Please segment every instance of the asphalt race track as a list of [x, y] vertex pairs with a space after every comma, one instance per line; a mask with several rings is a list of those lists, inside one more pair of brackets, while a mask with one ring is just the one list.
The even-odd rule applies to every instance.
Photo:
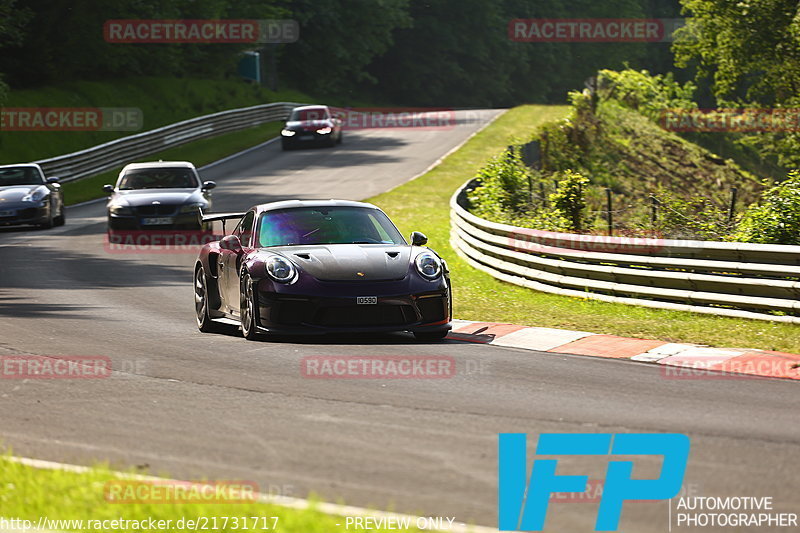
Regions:
[[[634, 362], [541, 353], [452, 341], [418, 345], [410, 335], [285, 339], [274, 342], [249, 342], [237, 335], [200, 334], [194, 323], [192, 280], [193, 253], [110, 253], [105, 246], [104, 203], [69, 208], [67, 226], [50, 230], [0, 229], [0, 355], [91, 355], [111, 357], [115, 371], [109, 379], [61, 380], [0, 380], [0, 439], [18, 455], [79, 464], [107, 460], [119, 467], [137, 466], [183, 479], [240, 479], [257, 481], [261, 489], [303, 498], [313, 491], [323, 500], [424, 515], [445, 516], [489, 526], [497, 525], [497, 445], [499, 432], [529, 433], [529, 445], [540, 432], [678, 432], [690, 435], [692, 448], [684, 486], [688, 496], [772, 496], [775, 513], [800, 511], [800, 480], [796, 474], [800, 448], [797, 382], [763, 379], [666, 379], [659, 367]], [[469, 120], [450, 130], [376, 130], [346, 133], [344, 145], [283, 153], [276, 142], [205, 170], [201, 177], [217, 181], [215, 211], [242, 210], [256, 203], [287, 198], [365, 198], [404, 182], [423, 171], [479, 127], [481, 122]], [[454, 357], [458, 373], [449, 379], [349, 380], [305, 378], [301, 373], [301, 358], [318, 355], [430, 355]], [[661, 532], [668, 531], [668, 502], [625, 504], [620, 531]], [[593, 530], [597, 504], [553, 504], [548, 516], [548, 531]], [[593, 458], [561, 458], [559, 473], [602, 478], [606, 463]], [[636, 457], [635, 476], [655, 477], [660, 469], [661, 457]]]

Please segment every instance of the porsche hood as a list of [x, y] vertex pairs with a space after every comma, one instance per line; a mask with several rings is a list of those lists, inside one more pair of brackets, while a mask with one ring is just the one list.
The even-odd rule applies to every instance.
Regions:
[[396, 280], [404, 278], [408, 272], [412, 251], [412, 246], [387, 245], [335, 244], [333, 245], [296, 246], [284, 246], [271, 248], [267, 250], [277, 252], [289, 259], [304, 271], [317, 279], [325, 281], [358, 281], [362, 280], [379, 281]]

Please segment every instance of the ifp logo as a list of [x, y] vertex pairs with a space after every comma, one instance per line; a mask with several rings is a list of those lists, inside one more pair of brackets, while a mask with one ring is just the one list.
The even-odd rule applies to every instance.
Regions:
[[[689, 439], [686, 435], [653, 433], [635, 434], [540, 434], [535, 455], [576, 455], [599, 456], [618, 455], [655, 455], [664, 457], [659, 479], [632, 479], [633, 461], [609, 460], [607, 468], [603, 494], [599, 505], [595, 531], [617, 531], [624, 500], [659, 500], [673, 498], [681, 489], [689, 453]], [[557, 459], [534, 459], [529, 484], [526, 477], [527, 473], [526, 434], [500, 433], [499, 438], [499, 530], [504, 531], [543, 531], [551, 493], [582, 493], [587, 488], [588, 475], [556, 475]]]

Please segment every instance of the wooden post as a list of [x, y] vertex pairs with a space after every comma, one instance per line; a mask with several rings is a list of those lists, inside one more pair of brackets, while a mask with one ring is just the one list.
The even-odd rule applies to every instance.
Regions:
[[733, 220], [735, 213], [735, 205], [737, 200], [737, 196], [738, 190], [736, 187], [731, 187], [730, 192], [731, 192], [729, 209], [728, 214], [728, 223], [730, 224]]
[[606, 188], [606, 205], [608, 228], [608, 233], [610, 236], [613, 235], [613, 224], [612, 201], [612, 192], [610, 188]]
[[651, 194], [650, 196], [651, 204], [651, 227], [655, 232], [655, 227], [657, 219], [657, 214], [659, 202], [655, 196]]

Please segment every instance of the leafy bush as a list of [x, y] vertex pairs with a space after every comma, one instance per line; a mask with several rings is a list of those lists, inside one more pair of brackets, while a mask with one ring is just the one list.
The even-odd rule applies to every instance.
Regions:
[[598, 79], [598, 91], [601, 98], [608, 100], [615, 100], [645, 115], [654, 120], [658, 120], [662, 110], [671, 108], [690, 109], [697, 108], [697, 104], [692, 100], [696, 87], [693, 83], [688, 82], [683, 85], [676, 81], [671, 72], [664, 75], [652, 75], [646, 70], [637, 71], [632, 69], [626, 69], [621, 71], [605, 70], [600, 71]]
[[524, 164], [519, 147], [514, 147], [491, 159], [478, 173], [477, 177], [482, 185], [471, 192], [468, 196], [470, 202], [474, 207], [475, 214], [496, 220], [510, 221], [527, 214], [531, 207], [531, 170]]
[[571, 170], [567, 170], [559, 173], [558, 190], [550, 195], [550, 200], [556, 213], [564, 219], [568, 221], [569, 230], [580, 232], [584, 227], [584, 210], [586, 206], [585, 197], [585, 189], [589, 183], [589, 179], [578, 173]]
[[800, 172], [794, 170], [789, 173], [787, 179], [765, 191], [761, 202], [750, 207], [744, 215], [733, 238], [742, 242], [800, 245]]
[[708, 197], [697, 195], [686, 198], [679, 197], [673, 192], [662, 188], [654, 195], [658, 202], [656, 221], [655, 225], [651, 224], [649, 209], [647, 215], [647, 220], [642, 222], [638, 225], [666, 238], [673, 238], [707, 240], [722, 240], [726, 238], [731, 229], [727, 210], [717, 205]]

